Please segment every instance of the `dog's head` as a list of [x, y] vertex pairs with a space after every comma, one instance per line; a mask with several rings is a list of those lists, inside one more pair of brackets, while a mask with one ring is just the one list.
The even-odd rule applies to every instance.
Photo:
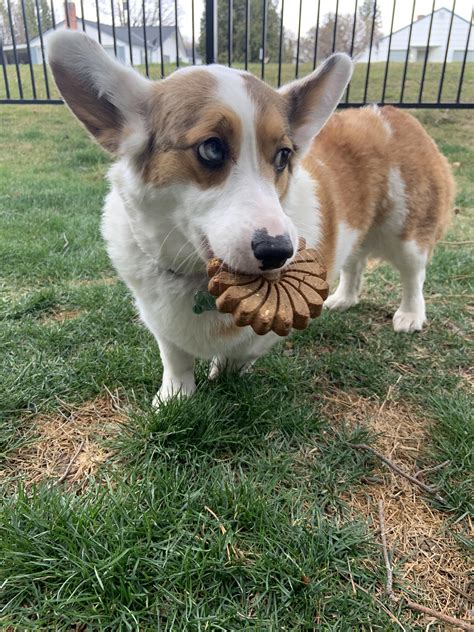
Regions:
[[195, 269], [212, 254], [222, 259], [231, 267], [249, 273], [280, 267], [294, 255], [298, 241], [297, 228], [284, 210], [284, 203], [297, 162], [334, 110], [351, 76], [353, 62], [344, 54], [335, 54], [306, 78], [293, 82], [277, 91], [248, 73], [219, 66], [185, 68], [158, 82], [149, 81], [110, 58], [98, 44], [83, 34], [63, 31], [55, 35], [49, 46], [49, 61], [59, 90], [73, 112], [102, 146], [118, 157], [126, 171], [116, 181], [129, 211], [156, 243], [156, 254], [170, 267], [190, 262]]

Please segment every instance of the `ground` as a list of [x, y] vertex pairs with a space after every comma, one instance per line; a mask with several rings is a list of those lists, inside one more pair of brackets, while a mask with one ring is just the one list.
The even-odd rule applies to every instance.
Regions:
[[[427, 277], [426, 293], [429, 324], [420, 335], [395, 335], [390, 322], [401, 292], [396, 274], [384, 264], [371, 263], [361, 304], [346, 314], [328, 313], [258, 362], [250, 375], [207, 383], [205, 364], [198, 366], [198, 393], [189, 401], [172, 401], [156, 414], [149, 405], [161, 379], [159, 352], [149, 333], [139, 324], [127, 290], [112, 271], [98, 233], [108, 159], [61, 106], [4, 106], [1, 111], [1, 300], [0, 304], [2, 497], [1, 536], [2, 625], [4, 629], [321, 630], [392, 630], [456, 629], [407, 608], [408, 599], [462, 620], [473, 616], [468, 577], [473, 489], [472, 346], [472, 280], [474, 127], [471, 113], [458, 111], [422, 111], [418, 115], [453, 166], [459, 189], [452, 227], [435, 252]], [[381, 543], [379, 501], [384, 509], [385, 532], [394, 575], [395, 601], [385, 595], [386, 574]], [[372, 451], [353, 447], [364, 443], [436, 490], [426, 492], [385, 466]]]

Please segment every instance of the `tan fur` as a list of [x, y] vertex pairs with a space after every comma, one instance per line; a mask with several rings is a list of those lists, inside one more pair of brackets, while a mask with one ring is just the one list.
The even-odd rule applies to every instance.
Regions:
[[323, 218], [321, 246], [322, 254], [329, 268], [334, 264], [337, 224], [342, 221], [350, 227], [361, 230], [361, 240], [372, 226], [383, 221], [391, 210], [387, 195], [389, 168], [399, 167], [406, 186], [406, 200], [409, 211], [402, 235], [403, 239], [414, 240], [422, 247], [430, 251], [447, 227], [454, 199], [454, 182], [447, 162], [419, 123], [409, 114], [387, 105], [378, 111], [372, 107], [359, 110], [348, 110], [334, 114], [327, 124], [313, 142], [304, 159], [304, 165], [318, 183], [317, 193]]
[[[146, 149], [138, 158], [145, 181], [159, 186], [192, 181], [204, 189], [220, 184], [228, 176], [232, 162], [238, 158], [241, 142], [241, 123], [239, 117], [230, 109], [215, 102], [216, 80], [207, 70], [199, 70], [188, 74], [172, 76], [154, 86], [155, 93], [149, 104], [148, 117], [150, 121], [150, 141]], [[201, 164], [197, 156], [197, 147], [201, 142], [216, 136], [226, 143], [230, 153], [230, 160], [222, 168], [210, 169]]]
[[123, 131], [123, 119], [118, 109], [104, 97], [98, 97], [92, 94], [89, 87], [81, 79], [78, 74], [72, 76], [60, 63], [51, 62], [51, 67], [54, 73], [55, 80], [61, 93], [71, 110], [82, 122], [86, 128], [90, 132], [100, 145], [110, 152], [115, 153], [119, 146]]
[[279, 173], [274, 169], [274, 162], [277, 152], [283, 148], [295, 149], [290, 137], [290, 129], [288, 117], [288, 110], [286, 100], [262, 81], [250, 75], [244, 75], [247, 89], [256, 106], [255, 128], [262, 176], [275, 182], [279, 197], [283, 198], [287, 191], [291, 169], [292, 156], [290, 156], [289, 168]]

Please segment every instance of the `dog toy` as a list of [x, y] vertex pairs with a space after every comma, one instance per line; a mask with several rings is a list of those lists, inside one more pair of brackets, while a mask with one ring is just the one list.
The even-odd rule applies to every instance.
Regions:
[[217, 310], [223, 313], [233, 314], [235, 325], [241, 327], [250, 325], [257, 334], [262, 335], [272, 331], [281, 336], [287, 336], [293, 328], [302, 330], [307, 327], [311, 319], [320, 315], [324, 301], [327, 297], [329, 288], [326, 279], [326, 270], [319, 259], [315, 249], [305, 249], [305, 241], [301, 238], [298, 251], [292, 262], [281, 271], [272, 271], [259, 275], [249, 275], [232, 272], [218, 257], [208, 261], [209, 293], [214, 296]]

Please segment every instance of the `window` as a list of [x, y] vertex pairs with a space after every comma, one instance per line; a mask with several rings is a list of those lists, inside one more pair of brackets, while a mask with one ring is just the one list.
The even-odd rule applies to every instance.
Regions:
[[117, 57], [121, 62], [125, 63], [125, 47], [123, 46], [118, 46], [117, 49]]
[[391, 50], [390, 53], [389, 61], [398, 62], [405, 62], [407, 54], [407, 50]]
[[[454, 50], [453, 52], [453, 56], [452, 61], [457, 62], [463, 62], [464, 58], [465, 52], [464, 50]], [[467, 56], [466, 61], [469, 62], [474, 62], [474, 50], [469, 50]]]

